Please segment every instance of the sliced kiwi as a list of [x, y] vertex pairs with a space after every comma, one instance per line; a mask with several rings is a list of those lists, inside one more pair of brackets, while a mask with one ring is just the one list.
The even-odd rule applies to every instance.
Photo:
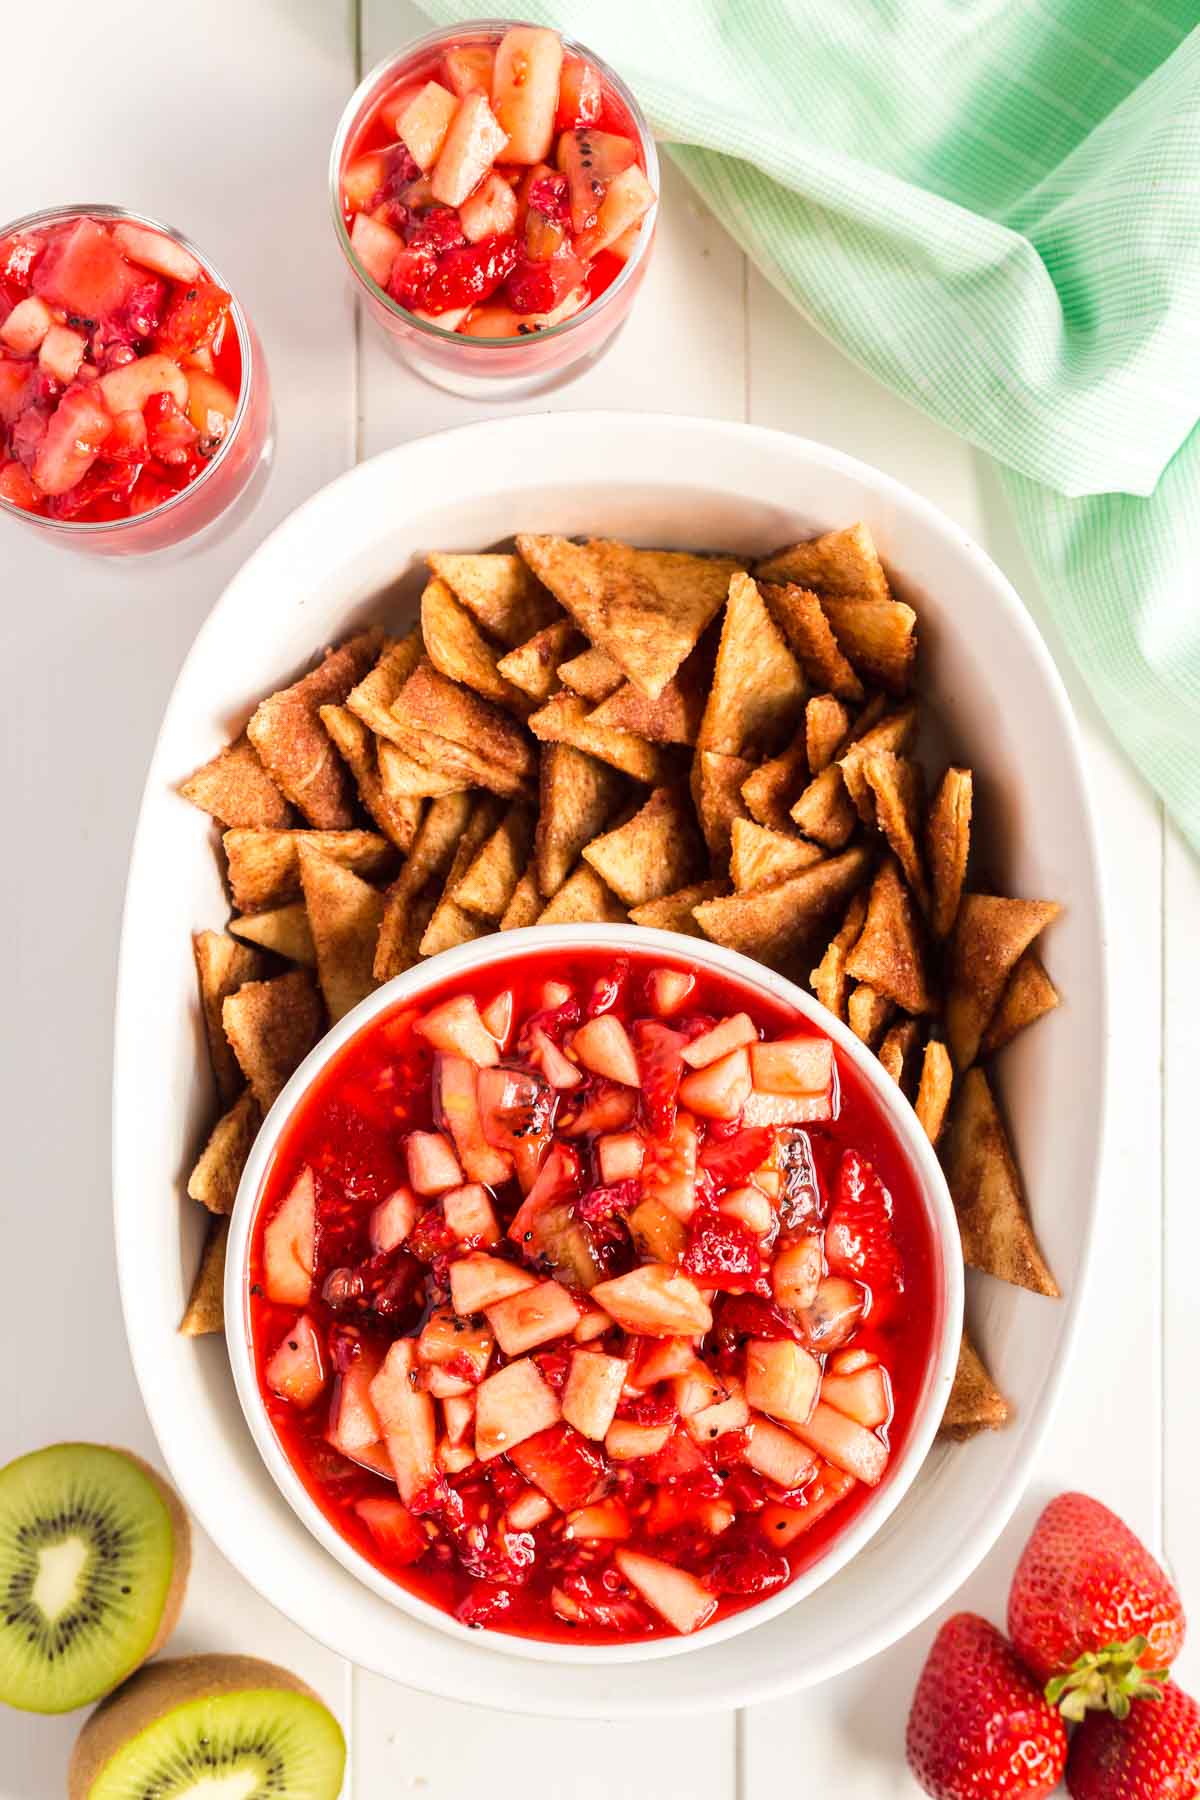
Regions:
[[190, 1563], [190, 1530], [186, 1514], [168, 1483], [132, 1453], [90, 1444], [59, 1444], [25, 1456], [0, 1469], [0, 1700], [25, 1710], [60, 1714], [104, 1696], [165, 1642], [179, 1617]]
[[68, 1780], [69, 1800], [272, 1800], [335, 1800], [342, 1787], [346, 1747], [338, 1722], [313, 1692], [289, 1672], [259, 1659], [222, 1655], [207, 1655], [160, 1662], [144, 1668], [95, 1711], [82, 1730], [73, 1753]]

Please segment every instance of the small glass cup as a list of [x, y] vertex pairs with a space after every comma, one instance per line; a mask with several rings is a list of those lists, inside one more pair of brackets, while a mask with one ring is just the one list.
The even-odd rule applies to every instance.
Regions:
[[[112, 556], [138, 554], [173, 547], [210, 525], [244, 495], [256, 474], [268, 464], [272, 449], [270, 388], [263, 348], [248, 317], [235, 296], [228, 313], [237, 335], [242, 371], [237, 410], [216, 454], [196, 480], [150, 509], [115, 520], [83, 521], [56, 518], [31, 512], [0, 498], [0, 518], [16, 518], [72, 550]], [[152, 229], [179, 244], [196, 258], [208, 279], [231, 292], [214, 264], [183, 233], [145, 214], [112, 205], [77, 204], [50, 208], [19, 218], [0, 229], [0, 241], [20, 231], [34, 230], [76, 218], [93, 218], [112, 223], [127, 222]]]
[[[445, 49], [498, 40], [518, 20], [471, 20], [415, 39], [376, 65], [364, 78], [346, 106], [334, 139], [330, 162], [330, 187], [335, 232], [358, 292], [404, 363], [433, 385], [466, 398], [506, 399], [547, 390], [577, 376], [607, 348], [628, 314], [647, 267], [657, 222], [658, 198], [643, 218], [637, 243], [621, 271], [597, 298], [568, 320], [522, 337], [478, 338], [448, 330], [417, 315], [395, 300], [367, 273], [352, 247], [342, 203], [342, 175], [360, 131], [383, 96], [410, 68], [417, 68]], [[632, 92], [607, 64], [585, 46], [563, 36], [563, 52], [585, 60], [622, 104], [636, 133], [645, 174], [657, 197], [660, 193], [660, 172], [653, 134]]]

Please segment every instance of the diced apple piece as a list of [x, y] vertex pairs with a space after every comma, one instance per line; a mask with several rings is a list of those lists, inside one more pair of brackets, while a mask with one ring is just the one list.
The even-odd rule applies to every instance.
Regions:
[[514, 1264], [482, 1253], [472, 1253], [451, 1263], [449, 1273], [452, 1303], [456, 1312], [463, 1318], [483, 1311], [508, 1297], [537, 1285], [537, 1277]]
[[610, 1498], [568, 1513], [563, 1537], [572, 1541], [601, 1540], [623, 1540], [632, 1534], [632, 1525], [628, 1512], [619, 1500]]
[[583, 1079], [581, 1072], [539, 1026], [531, 1032], [531, 1046], [530, 1059], [554, 1088], [563, 1090], [578, 1086]]
[[489, 1193], [482, 1185], [473, 1182], [448, 1191], [442, 1195], [442, 1208], [448, 1226], [458, 1242], [493, 1246], [500, 1241], [501, 1233]]
[[228, 386], [203, 369], [189, 368], [186, 375], [188, 394], [186, 410], [189, 418], [201, 435], [211, 443], [222, 439], [237, 411], [238, 401]]
[[434, 199], [445, 205], [457, 207], [469, 196], [507, 146], [507, 136], [493, 114], [486, 95], [473, 91], [462, 99], [448, 130], [445, 141], [432, 173], [432, 191]]
[[888, 1449], [880, 1438], [831, 1406], [819, 1402], [806, 1424], [793, 1426], [796, 1435], [838, 1468], [871, 1486], [877, 1485], [887, 1465]]
[[487, 1316], [501, 1349], [506, 1356], [514, 1357], [558, 1337], [568, 1335], [578, 1322], [579, 1309], [565, 1288], [557, 1280], [547, 1280], [498, 1302], [487, 1309]]
[[636, 1054], [624, 1026], [613, 1014], [606, 1013], [588, 1021], [575, 1032], [571, 1048], [582, 1064], [592, 1072], [625, 1086], [638, 1087], [640, 1079]]
[[569, 1372], [562, 1399], [563, 1417], [585, 1437], [602, 1442], [615, 1416], [628, 1370], [628, 1364], [624, 1359], [597, 1352], [574, 1350], [572, 1354]]
[[350, 234], [351, 245], [360, 263], [370, 278], [380, 287], [386, 289], [397, 256], [405, 247], [403, 239], [389, 227], [364, 212], [355, 215]]
[[819, 1461], [815, 1452], [790, 1432], [762, 1417], [753, 1416], [750, 1441], [743, 1453], [743, 1461], [782, 1490], [797, 1489], [808, 1477]]
[[819, 1353], [838, 1348], [851, 1337], [861, 1318], [865, 1302], [864, 1291], [858, 1284], [844, 1277], [828, 1276], [820, 1282], [815, 1297], [808, 1307], [793, 1310], [795, 1319], [814, 1351]]
[[648, 1605], [680, 1633], [686, 1635], [702, 1626], [711, 1616], [718, 1604], [717, 1597], [694, 1575], [665, 1561], [620, 1547], [614, 1553], [614, 1559], [622, 1575]]
[[[679, 1413], [685, 1418], [721, 1402], [727, 1397], [727, 1386], [693, 1351], [689, 1364], [672, 1379], [672, 1390]], [[639, 1375], [644, 1378], [644, 1372], [639, 1370]]]
[[498, 1047], [503, 1048], [507, 1042], [511, 1030], [514, 1006], [513, 992], [507, 989], [496, 995], [488, 1005], [481, 1009], [480, 1017], [487, 1031], [496, 1040]]
[[836, 1352], [830, 1356], [826, 1365], [827, 1373], [837, 1375], [851, 1375], [861, 1370], [875, 1366], [879, 1360], [873, 1352], [865, 1348], [851, 1347]]
[[112, 427], [112, 419], [91, 388], [68, 390], [50, 417], [32, 468], [32, 480], [43, 494], [57, 496], [65, 493], [81, 480], [97, 457]]
[[511, 1452], [513, 1448], [556, 1423], [560, 1416], [559, 1400], [531, 1359], [527, 1357], [508, 1364], [487, 1378], [479, 1387], [476, 1398], [475, 1447], [478, 1458], [483, 1461]]
[[463, 1173], [453, 1149], [445, 1135], [439, 1132], [413, 1131], [405, 1139], [405, 1150], [410, 1182], [415, 1192], [423, 1196], [436, 1196], [463, 1184]]
[[53, 325], [53, 315], [44, 302], [36, 295], [30, 295], [18, 302], [0, 327], [0, 341], [17, 355], [27, 355], [36, 352]]
[[593, 1342], [613, 1327], [614, 1321], [601, 1307], [589, 1306], [582, 1315], [572, 1334], [573, 1341], [582, 1344]]
[[560, 1511], [569, 1512], [594, 1500], [605, 1485], [605, 1466], [601, 1453], [568, 1423], [558, 1423], [515, 1446], [509, 1457], [519, 1472], [549, 1498]]
[[514, 230], [517, 217], [517, 199], [514, 190], [504, 178], [493, 170], [486, 176], [477, 189], [464, 200], [459, 209], [459, 217], [463, 232], [469, 242], [478, 242], [488, 237], [506, 235]]
[[447, 1399], [467, 1397], [473, 1390], [473, 1381], [467, 1375], [453, 1372], [449, 1366], [434, 1364], [423, 1366], [417, 1380], [418, 1387], [436, 1400], [443, 1401]]
[[712, 1327], [712, 1313], [695, 1283], [671, 1266], [651, 1263], [637, 1267], [622, 1275], [597, 1284], [592, 1291], [595, 1300], [626, 1330], [635, 1334], [665, 1337], [707, 1332]]
[[491, 93], [496, 116], [507, 137], [506, 161], [531, 165], [545, 159], [551, 147], [559, 99], [559, 82], [563, 57], [562, 44], [557, 32], [543, 28], [514, 25], [504, 35], [496, 51]]
[[773, 1209], [765, 1194], [756, 1186], [745, 1186], [728, 1191], [718, 1203], [718, 1210], [727, 1216], [738, 1220], [757, 1236], [764, 1237], [770, 1233], [776, 1221]]
[[626, 1132], [602, 1135], [597, 1141], [595, 1147], [599, 1165], [601, 1181], [606, 1184], [614, 1184], [639, 1174], [644, 1157], [644, 1142], [637, 1132]]
[[747, 1127], [760, 1127], [792, 1124], [799, 1125], [824, 1122], [835, 1117], [834, 1097], [832, 1091], [817, 1095], [789, 1095], [769, 1094], [752, 1088], [742, 1108], [742, 1123]]
[[507, 1523], [512, 1530], [532, 1530], [554, 1515], [556, 1508], [554, 1503], [546, 1496], [533, 1487], [528, 1487], [508, 1505], [505, 1516]]
[[342, 187], [347, 203], [353, 212], [362, 212], [366, 210], [387, 179], [388, 169], [387, 161], [383, 154], [377, 152], [366, 154], [355, 159], [344, 170], [342, 176]]
[[665, 1448], [675, 1428], [674, 1420], [656, 1425], [644, 1425], [633, 1421], [614, 1419], [604, 1440], [606, 1454], [614, 1461], [630, 1461], [657, 1454]]
[[315, 1251], [316, 1198], [312, 1168], [305, 1167], [297, 1177], [290, 1190], [266, 1225], [263, 1242], [264, 1264], [264, 1283], [268, 1300], [305, 1307], [311, 1298]]
[[496, 53], [490, 45], [463, 44], [452, 48], [446, 52], [444, 60], [445, 73], [453, 91], [461, 98], [476, 90], [490, 95]]
[[823, 1275], [824, 1265], [821, 1238], [807, 1237], [782, 1247], [775, 1256], [771, 1271], [771, 1281], [773, 1296], [777, 1304], [788, 1310], [800, 1311], [812, 1305], [816, 1298]]
[[646, 1389], [662, 1381], [687, 1372], [697, 1360], [693, 1339], [681, 1336], [675, 1338], [643, 1341], [638, 1346], [633, 1378], [639, 1389]]
[[87, 346], [85, 338], [79, 333], [62, 326], [53, 325], [42, 340], [38, 357], [39, 368], [65, 386], [73, 381], [83, 361]]
[[118, 367], [101, 376], [97, 385], [106, 407], [114, 415], [131, 410], [142, 412], [150, 399], [161, 393], [169, 394], [181, 409], [186, 408], [189, 396], [188, 378], [176, 362], [164, 354], [154, 353]]
[[663, 1143], [657, 1139], [648, 1144], [641, 1174], [643, 1193], [646, 1199], [656, 1200], [685, 1225], [689, 1222], [695, 1210], [698, 1137], [696, 1121], [682, 1111], [677, 1117], [670, 1141]]
[[[511, 1158], [488, 1143], [484, 1134], [478, 1100], [476, 1064], [461, 1056], [444, 1054], [439, 1057], [435, 1084], [441, 1118], [453, 1141], [460, 1162], [469, 1179], [494, 1188], [508, 1179], [514, 1170]], [[489, 1038], [494, 1053], [495, 1042]]]
[[597, 225], [601, 206], [609, 186], [614, 180], [636, 163], [636, 146], [629, 137], [597, 131], [593, 126], [582, 129], [563, 132], [559, 139], [556, 154], [558, 168], [567, 178], [569, 186], [572, 230], [582, 235]]
[[321, 1342], [312, 1320], [305, 1314], [297, 1318], [281, 1340], [266, 1367], [266, 1380], [273, 1392], [302, 1409], [310, 1408], [325, 1389], [326, 1379]]
[[439, 83], [431, 80], [426, 83], [409, 102], [396, 121], [397, 135], [404, 143], [414, 160], [423, 171], [429, 171], [436, 162], [444, 144], [450, 125], [458, 106], [458, 98]]
[[464, 1443], [452, 1444], [447, 1438], [438, 1443], [436, 1454], [437, 1467], [446, 1475], [459, 1474], [476, 1462], [477, 1458], [471, 1445]]
[[615, 241], [633, 224], [641, 219], [654, 204], [656, 196], [641, 168], [635, 164], [613, 178], [600, 206], [595, 225], [576, 239], [576, 252], [586, 260], [590, 260]]
[[647, 999], [652, 1011], [660, 1018], [667, 1018], [678, 1012], [686, 1002], [695, 985], [695, 977], [683, 971], [666, 968], [652, 970], [646, 980]]
[[682, 1222], [656, 1199], [645, 1199], [627, 1215], [626, 1224], [639, 1254], [659, 1263], [677, 1262], [682, 1254], [686, 1244], [686, 1229]]
[[761, 1528], [769, 1543], [782, 1550], [814, 1525], [857, 1484], [853, 1477], [827, 1463], [819, 1463], [816, 1474], [806, 1483], [802, 1504], [793, 1506], [768, 1504], [759, 1515]]
[[746, 1347], [746, 1396], [751, 1407], [787, 1425], [803, 1424], [811, 1415], [821, 1382], [821, 1366], [801, 1345], [789, 1339], [752, 1339]]
[[370, 1387], [370, 1397], [380, 1421], [383, 1440], [394, 1467], [400, 1498], [408, 1505], [437, 1477], [434, 1400], [412, 1384], [417, 1370], [415, 1343], [410, 1339], [399, 1339], [392, 1343], [383, 1364]]
[[708, 1031], [692, 1041], [682, 1052], [683, 1061], [694, 1069], [704, 1068], [741, 1047], [756, 1044], [758, 1039], [757, 1029], [748, 1015], [743, 1012], [724, 1019]]
[[354, 1510], [366, 1525], [390, 1562], [404, 1566], [417, 1562], [429, 1547], [429, 1541], [418, 1519], [399, 1501], [384, 1497], [370, 1496], [355, 1503]]
[[555, 127], [560, 130], [570, 130], [593, 123], [599, 117], [603, 102], [603, 92], [597, 71], [585, 59], [565, 55], [559, 85], [559, 100]]
[[650, 1509], [644, 1516], [644, 1529], [650, 1536], [662, 1536], [682, 1528], [696, 1527], [714, 1537], [731, 1526], [736, 1516], [734, 1507], [728, 1500], [699, 1497], [688, 1489], [657, 1486]]
[[[370, 1396], [370, 1386], [381, 1368], [382, 1357], [374, 1350], [364, 1343], [357, 1359], [338, 1375], [331, 1405], [328, 1431], [329, 1441], [342, 1453], [356, 1460], [362, 1460], [362, 1454], [379, 1443], [382, 1433], [381, 1424]], [[392, 1472], [389, 1458], [387, 1465], [389, 1476]]]
[[442, 1419], [446, 1437], [453, 1443], [462, 1442], [471, 1432], [475, 1411], [475, 1398], [473, 1393], [468, 1396], [446, 1398], [442, 1403]]
[[487, 1325], [474, 1325], [460, 1316], [451, 1307], [444, 1306], [433, 1309], [417, 1340], [417, 1360], [424, 1365], [455, 1365], [455, 1372], [468, 1382], [478, 1382], [486, 1372], [493, 1346], [493, 1334]]
[[706, 1117], [733, 1119], [740, 1114], [751, 1092], [750, 1065], [746, 1048], [739, 1048], [711, 1064], [684, 1077], [679, 1086], [679, 1101], [691, 1111]]
[[98, 321], [113, 319], [143, 278], [122, 256], [105, 224], [84, 216], [63, 236], [51, 242], [33, 270], [32, 287], [50, 307], [59, 307], [64, 313]]
[[608, 246], [609, 254], [622, 263], [628, 262], [638, 247], [641, 235], [641, 220], [632, 225]]
[[368, 1228], [371, 1247], [375, 1254], [385, 1254], [399, 1247], [411, 1234], [418, 1216], [418, 1203], [410, 1189], [400, 1187], [378, 1204], [371, 1213]]
[[750, 1411], [742, 1385], [732, 1378], [726, 1382], [725, 1398], [694, 1413], [684, 1419], [685, 1429], [696, 1444], [704, 1445], [731, 1431], [740, 1431], [749, 1423]]
[[121, 221], [112, 228], [112, 239], [126, 258], [172, 281], [191, 283], [201, 278], [203, 272], [199, 261], [181, 245], [156, 230]]
[[873, 1430], [887, 1423], [892, 1411], [887, 1375], [880, 1366], [874, 1365], [846, 1374], [826, 1374], [821, 1384], [821, 1400], [847, 1416], [866, 1429]]
[[414, 1029], [437, 1049], [448, 1054], [463, 1057], [478, 1067], [494, 1066], [500, 1060], [496, 1041], [484, 1024], [473, 995], [460, 995], [436, 1007], [417, 1021]]
[[753, 1086], [762, 1092], [789, 1095], [820, 1095], [828, 1093], [833, 1079], [834, 1063], [832, 1042], [826, 1038], [806, 1037], [753, 1045], [750, 1052]]

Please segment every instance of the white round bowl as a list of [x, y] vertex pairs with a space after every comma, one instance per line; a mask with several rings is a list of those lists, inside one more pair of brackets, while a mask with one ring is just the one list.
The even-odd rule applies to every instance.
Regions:
[[[361, 465], [312, 498], [271, 535], [233, 580], [198, 636], [169, 703], [148, 779], [131, 863], [119, 979], [114, 1076], [114, 1200], [121, 1291], [134, 1366], [168, 1466], [199, 1522], [256, 1588], [315, 1637], [353, 1660], [410, 1686], [511, 1711], [616, 1717], [704, 1711], [761, 1701], [818, 1682], [879, 1652], [937, 1608], [971, 1571], [1012, 1515], [1050, 1415], [1081, 1297], [1093, 1224], [1107, 1045], [1102, 921], [1094, 835], [1074, 725], [1058, 674], [1015, 592], [982, 551], [935, 507], [881, 473], [823, 446], [757, 427], [649, 414], [569, 414], [505, 418], [410, 443]], [[183, 1197], [186, 1174], [213, 1114], [188, 933], [228, 917], [213, 827], [175, 793], [176, 784], [242, 726], [259, 699], [306, 667], [317, 649], [371, 618], [403, 623], [414, 617], [426, 551], [497, 546], [518, 530], [618, 536], [647, 545], [734, 550], [750, 556], [858, 518], [868, 522], [899, 591], [920, 610], [922, 685], [948, 755], [975, 768], [978, 862], [1011, 892], [1064, 902], [1044, 951], [1065, 1003], [1003, 1054], [997, 1074], [1040, 1238], [1065, 1294], [1059, 1303], [968, 1273], [967, 1320], [1014, 1412], [1009, 1428], [962, 1446], [937, 1444], [893, 1516], [839, 1572], [799, 1603], [733, 1641], [699, 1640], [689, 1654], [594, 1671], [574, 1663], [499, 1656], [474, 1633], [467, 1643], [369, 1592], [333, 1560], [283, 1499], [243, 1421], [223, 1339], [185, 1340], [175, 1335], [205, 1231], [203, 1212]]]
[[[963, 1271], [957, 1221], [940, 1164], [907, 1101], [874, 1056], [809, 994], [760, 964], [724, 947], [638, 926], [593, 924], [533, 927], [489, 936], [436, 956], [393, 979], [352, 1010], [315, 1046], [284, 1088], [261, 1128], [241, 1179], [227, 1246], [225, 1289], [226, 1335], [235, 1385], [247, 1423], [273, 1479], [301, 1521], [349, 1573], [382, 1599], [464, 1644], [489, 1646], [496, 1653], [556, 1664], [630, 1664], [676, 1655], [736, 1636], [779, 1615], [817, 1589], [858, 1553], [899, 1505], [930, 1449], [954, 1380], [963, 1312]], [[686, 961], [789, 1005], [831, 1035], [841, 1056], [861, 1075], [890, 1122], [915, 1180], [934, 1246], [935, 1343], [903, 1449], [890, 1461], [883, 1480], [850, 1524], [832, 1539], [825, 1553], [784, 1588], [694, 1634], [616, 1645], [546, 1642], [467, 1626], [393, 1582], [340, 1534], [312, 1498], [281, 1446], [262, 1398], [250, 1339], [249, 1250], [256, 1210], [281, 1136], [315, 1080], [346, 1044], [400, 1001], [413, 1002], [450, 979], [557, 948], [564, 952], [595, 947]], [[373, 1622], [364, 1604], [363, 1643]]]

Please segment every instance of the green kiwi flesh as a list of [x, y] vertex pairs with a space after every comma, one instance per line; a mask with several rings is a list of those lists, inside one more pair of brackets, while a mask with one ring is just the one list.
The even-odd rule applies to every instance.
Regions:
[[99, 1709], [81, 1733], [70, 1770], [69, 1800], [335, 1800], [342, 1789], [346, 1746], [337, 1720], [313, 1693], [285, 1671], [254, 1659], [213, 1655], [150, 1664]]
[[155, 1649], [178, 1612], [190, 1554], [186, 1520], [172, 1492], [144, 1463], [118, 1450], [87, 1444], [60, 1444], [25, 1456], [0, 1469], [0, 1700], [24, 1710], [58, 1714], [88, 1703], [107, 1693]]

